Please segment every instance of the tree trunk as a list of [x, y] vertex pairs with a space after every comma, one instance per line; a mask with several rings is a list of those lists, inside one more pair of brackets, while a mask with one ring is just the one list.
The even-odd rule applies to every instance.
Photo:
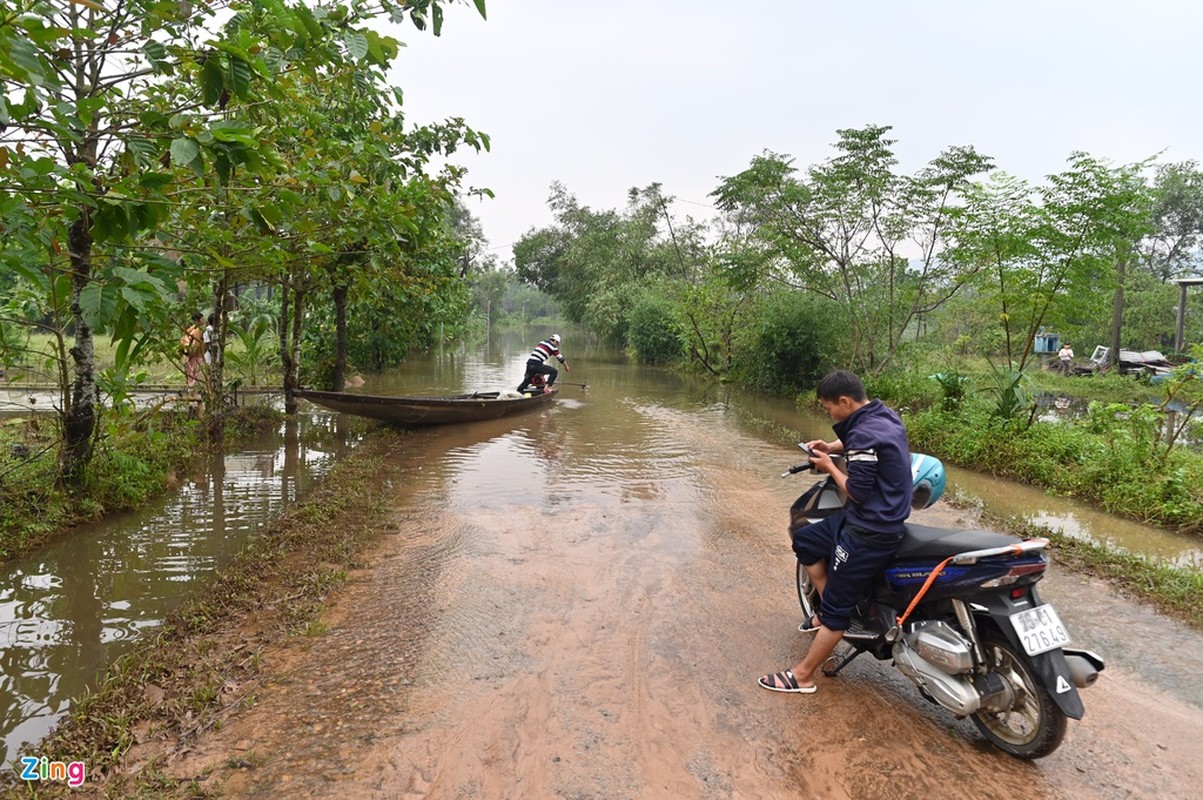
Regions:
[[298, 409], [298, 404], [293, 392], [297, 388], [295, 370], [289, 346], [289, 336], [291, 316], [290, 311], [290, 303], [291, 293], [288, 278], [281, 285], [281, 309], [279, 327], [279, 343], [282, 371], [282, 387], [285, 393], [285, 413], [290, 416], [295, 415]]
[[1117, 257], [1116, 266], [1117, 283], [1113, 300], [1113, 310], [1110, 334], [1110, 350], [1108, 356], [1108, 365], [1112, 370], [1118, 367], [1121, 343], [1122, 321], [1125, 304], [1124, 292], [1126, 272], [1127, 253], [1123, 253]]
[[228, 315], [229, 272], [223, 268], [214, 294], [214, 321], [209, 350], [211, 357], [207, 384], [209, 409], [208, 420], [208, 436], [211, 443], [219, 446], [224, 438], [225, 409], [224, 396], [224, 346]]
[[348, 290], [347, 285], [337, 285], [333, 291], [333, 296], [336, 318], [336, 338], [335, 342], [336, 350], [333, 379], [333, 391], [344, 391], [347, 342], [346, 327], [346, 309]]
[[86, 209], [81, 209], [81, 216], [73, 222], [68, 234], [72, 272], [72, 289], [71, 310], [75, 333], [75, 344], [69, 351], [72, 357], [75, 375], [70, 406], [64, 413], [63, 426], [63, 444], [60, 454], [59, 477], [67, 486], [78, 488], [84, 484], [87, 466], [92, 454], [93, 436], [96, 426], [97, 389], [92, 331], [83, 319], [80, 297], [91, 281], [91, 256], [93, 240], [90, 231], [90, 215]]
[[300, 388], [299, 373], [299, 367], [301, 351], [302, 331], [305, 291], [293, 289], [294, 299], [292, 306], [292, 311], [290, 367], [291, 375], [287, 378], [288, 384], [293, 389]]

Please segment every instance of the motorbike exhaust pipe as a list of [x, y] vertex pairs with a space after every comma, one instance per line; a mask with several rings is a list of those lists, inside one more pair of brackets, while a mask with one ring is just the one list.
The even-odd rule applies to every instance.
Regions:
[[1087, 688], [1095, 683], [1103, 666], [1102, 659], [1088, 651], [1066, 651], [1064, 654], [1068, 665], [1071, 679], [1077, 688]]

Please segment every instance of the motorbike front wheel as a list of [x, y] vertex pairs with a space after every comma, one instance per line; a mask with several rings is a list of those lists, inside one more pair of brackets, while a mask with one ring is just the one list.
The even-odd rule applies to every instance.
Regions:
[[973, 722], [980, 732], [995, 745], [1006, 752], [1018, 757], [1029, 759], [1041, 758], [1053, 752], [1060, 744], [1066, 731], [1067, 719], [1045, 688], [1036, 682], [1028, 668], [1026, 656], [1015, 650], [1002, 634], [991, 630], [982, 630], [982, 646], [989, 671], [999, 674], [1009, 685], [1014, 693], [1015, 701], [1010, 709], [999, 711], [980, 710], [972, 715]]
[[797, 562], [796, 571], [796, 578], [798, 595], [803, 615], [803, 620], [809, 620], [817, 613], [819, 604], [819, 596], [801, 562]]

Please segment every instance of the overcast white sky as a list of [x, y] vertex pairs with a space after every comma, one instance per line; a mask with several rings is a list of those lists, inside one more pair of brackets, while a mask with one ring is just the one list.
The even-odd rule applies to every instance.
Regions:
[[407, 27], [393, 32], [406, 44], [391, 75], [405, 93], [407, 119], [417, 125], [457, 115], [492, 137], [492, 152], [455, 159], [469, 168], [468, 184], [494, 189], [496, 200], [468, 201], [499, 259], [511, 259], [510, 245], [530, 229], [552, 222], [546, 203], [552, 181], [560, 181], [583, 203], [599, 210], [624, 207], [628, 188], [659, 182], [680, 201], [676, 212], [707, 218], [708, 195], [723, 176], [735, 174], [765, 149], [793, 156], [802, 168], [831, 156], [837, 128], [891, 124], [902, 171], [913, 172], [949, 145], [973, 145], [1006, 171], [1035, 181], [1062, 169], [1075, 149], [1124, 164], [1158, 154], [1167, 162], [1203, 158], [1203, 4], [1195, 0], [911, 0], [488, 0], [488, 21], [481, 20], [471, 3], [450, 6], [440, 39]]

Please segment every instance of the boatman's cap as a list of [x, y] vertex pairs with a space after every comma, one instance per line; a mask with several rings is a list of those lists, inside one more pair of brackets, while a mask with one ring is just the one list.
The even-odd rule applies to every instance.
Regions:
[[559, 334], [552, 334], [550, 338], [551, 340], [558, 345], [561, 341], [561, 338]]

